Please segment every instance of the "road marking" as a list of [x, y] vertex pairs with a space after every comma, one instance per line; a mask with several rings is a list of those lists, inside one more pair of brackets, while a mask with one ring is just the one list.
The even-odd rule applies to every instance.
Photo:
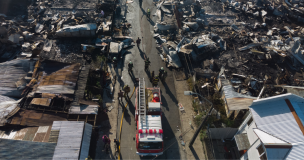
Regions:
[[[118, 160], [120, 160], [120, 146], [121, 142], [120, 144], [121, 140], [121, 132], [123, 120], [125, 110], [128, 104], [128, 102], [127, 102], [123, 111], [121, 120], [120, 129], [119, 143], [118, 152]], [[130, 101], [132, 96], [133, 96], [135, 90], [135, 86], [133, 90], [133, 91], [130, 97]]]

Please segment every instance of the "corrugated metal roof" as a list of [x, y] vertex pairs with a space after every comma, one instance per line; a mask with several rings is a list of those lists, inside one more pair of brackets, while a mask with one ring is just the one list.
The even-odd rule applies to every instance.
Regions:
[[59, 70], [48, 75], [44, 72], [43, 76], [39, 77], [38, 86], [36, 90], [36, 93], [55, 93], [70, 94], [74, 94], [79, 72], [80, 65], [81, 64], [77, 63], [65, 67]]
[[234, 91], [234, 89], [232, 85], [225, 85], [227, 86], [223, 86], [223, 88], [222, 88], [225, 95], [225, 96], [229, 110], [233, 110], [248, 109], [249, 107], [256, 98], [257, 97], [254, 97], [242, 94]]
[[[54, 121], [52, 128], [52, 130], [59, 130], [59, 134], [58, 138], [57, 145], [54, 152], [53, 160], [64, 159], [78, 159], [80, 156], [80, 152], [82, 141], [83, 141], [84, 127], [85, 122], [75, 121]], [[90, 140], [86, 139], [85, 145], [87, 146], [89, 142], [86, 142]], [[91, 126], [88, 126], [87, 130], [89, 130]], [[89, 131], [86, 131], [86, 134], [89, 134]]]
[[0, 95], [10, 96], [15, 97], [21, 97], [22, 89], [21, 91], [17, 90], [16, 82], [21, 79], [21, 78], [26, 76], [29, 71], [33, 71], [35, 63], [35, 61], [28, 59], [17, 59], [15, 60], [9, 61], [2, 63], [0, 63], [0, 69], [1, 67], [0, 74]]
[[291, 94], [285, 94], [285, 96], [279, 95], [281, 96], [276, 96], [271, 98], [254, 101], [250, 108], [253, 118], [258, 128], [274, 136], [290, 143], [300, 142], [304, 141], [304, 137], [295, 119], [285, 101], [285, 99], [290, 99], [291, 103], [298, 102], [304, 102], [304, 99], [298, 96]]
[[290, 151], [285, 157], [286, 160], [298, 160], [303, 159], [304, 155], [304, 142], [299, 143], [293, 144], [292, 149]]
[[35, 142], [25, 141], [6, 139], [0, 139], [0, 159], [10, 159], [14, 160], [14, 159], [18, 160], [23, 159], [38, 159], [40, 160], [51, 159], [53, 155], [56, 144], [57, 143], [51, 143]]
[[0, 105], [0, 126], [4, 125], [5, 124], [7, 120], [7, 116], [11, 113], [15, 113], [13, 112], [20, 107], [17, 106], [18, 102], [16, 101], [3, 101], [5, 102], [1, 102]]
[[14, 101], [18, 100], [18, 99], [6, 96], [4, 96], [0, 95], [0, 102], [10, 101]]
[[75, 105], [71, 106], [69, 110], [69, 114], [98, 114], [98, 110], [99, 106], [97, 105], [87, 105], [82, 104], [78, 105]]
[[88, 157], [89, 153], [90, 143], [92, 131], [92, 125], [91, 125], [87, 123], [85, 123], [85, 126], [82, 142], [80, 157], [80, 160], [82, 160]]
[[34, 127], [20, 128], [13, 127], [15, 128], [8, 128], [0, 129], [0, 138], [5, 139], [11, 139], [18, 140], [31, 141], [42, 142], [46, 135], [48, 130], [49, 126], [42, 126], [38, 127]]
[[[285, 158], [288, 159], [302, 159], [304, 155], [303, 153], [304, 147], [303, 142], [304, 144], [304, 136], [297, 123], [285, 100], [286, 98], [290, 101], [292, 105], [296, 104], [300, 104], [299, 108], [297, 108], [301, 110], [295, 113], [301, 118], [303, 113], [300, 108], [304, 107], [303, 102], [304, 104], [304, 99], [299, 96], [292, 94], [288, 93], [288, 94], [281, 95], [263, 99], [255, 100], [250, 107], [251, 112], [254, 120], [258, 128], [263, 131], [279, 139], [287, 142], [292, 144], [292, 148]], [[277, 151], [269, 150], [269, 156], [267, 153], [267, 159], [274, 159], [278, 158]]]

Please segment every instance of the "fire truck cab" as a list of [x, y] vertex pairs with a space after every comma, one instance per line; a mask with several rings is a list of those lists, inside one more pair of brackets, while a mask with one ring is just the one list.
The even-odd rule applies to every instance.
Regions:
[[143, 78], [139, 78], [139, 86], [136, 90], [135, 114], [135, 118], [137, 126], [136, 135], [136, 142], [137, 154], [141, 156], [157, 156], [163, 154], [163, 146], [164, 148], [163, 140], [162, 117], [161, 107], [160, 88], [145, 88], [145, 83]]

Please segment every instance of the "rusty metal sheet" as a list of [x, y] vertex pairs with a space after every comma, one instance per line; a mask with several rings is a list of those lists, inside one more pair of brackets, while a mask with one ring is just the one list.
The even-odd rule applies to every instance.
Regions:
[[16, 134], [14, 138], [14, 140], [22, 140], [25, 136], [25, 135], [28, 130], [28, 128], [24, 128], [20, 130], [16, 133]]
[[30, 112], [27, 117], [24, 118], [35, 119], [41, 119], [43, 114], [44, 113]]
[[47, 133], [36, 133], [35, 137], [34, 137], [33, 141], [38, 142], [42, 142], [43, 141], [46, 134]]
[[10, 124], [15, 125], [20, 125], [21, 123], [22, 118], [20, 117], [13, 117], [11, 122], [10, 123]]
[[31, 129], [30, 127], [22, 140], [27, 141], [32, 141], [38, 129], [38, 127], [32, 127]]
[[44, 98], [53, 98], [57, 96], [55, 94], [47, 93], [42, 93], [41, 97]]
[[66, 67], [62, 69], [47, 76], [44, 76], [40, 82], [39, 86], [48, 85], [69, 85], [72, 83], [76, 83], [76, 82], [78, 78], [79, 71], [80, 65], [81, 64], [77, 63]]
[[33, 98], [33, 99], [30, 104], [33, 105], [46, 106], [50, 106], [52, 99], [50, 98]]
[[50, 135], [51, 131], [51, 128], [53, 127], [50, 126], [47, 131], [45, 137], [44, 136], [43, 142], [48, 142], [49, 140]]
[[49, 127], [50, 126], [40, 126], [38, 129], [37, 133], [46, 133]]

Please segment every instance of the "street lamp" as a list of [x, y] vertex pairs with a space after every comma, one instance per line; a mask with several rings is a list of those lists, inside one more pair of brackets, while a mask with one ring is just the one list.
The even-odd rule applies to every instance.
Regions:
[[189, 147], [192, 147], [193, 144], [200, 131], [202, 128], [208, 117], [211, 113], [211, 112], [213, 109], [213, 104], [208, 100], [199, 94], [197, 93], [195, 93], [191, 91], [184, 91], [184, 95], [197, 95], [204, 99], [205, 100], [209, 103], [211, 104], [211, 108], [209, 109], [208, 113], [205, 118], [204, 118], [202, 122], [198, 128], [195, 132], [190, 142], [189, 143]]

